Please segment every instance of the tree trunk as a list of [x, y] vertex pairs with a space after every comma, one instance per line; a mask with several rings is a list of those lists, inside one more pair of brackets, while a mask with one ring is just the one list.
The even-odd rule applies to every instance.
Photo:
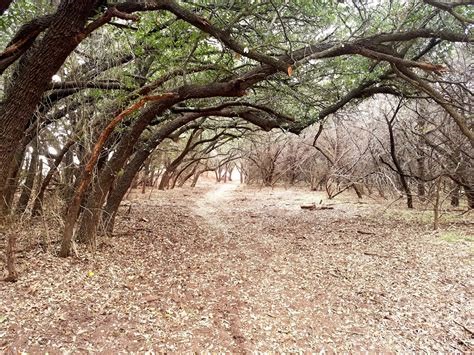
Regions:
[[133, 184], [139, 170], [151, 153], [151, 151], [147, 149], [142, 149], [137, 151], [130, 162], [126, 166], [122, 175], [117, 180], [114, 188], [108, 196], [106, 204], [102, 213], [102, 224], [104, 227], [104, 232], [107, 236], [112, 234], [115, 220], [115, 217], [121, 202], [129, 189]]
[[152, 189], [155, 187], [155, 167], [154, 165], [151, 169], [151, 172], [149, 180], [149, 184]]
[[164, 190], [169, 188], [170, 181], [172, 172], [174, 171], [173, 168], [173, 167], [168, 166], [164, 172], [161, 178], [158, 188], [158, 190]]
[[228, 171], [227, 169], [228, 167], [226, 163], [223, 167], [223, 175], [224, 181], [222, 182], [227, 183], [227, 177]]
[[32, 146], [33, 150], [27, 174], [18, 203], [16, 210], [16, 214], [23, 214], [27, 208], [32, 192], [36, 174], [38, 166], [39, 152], [37, 139], [35, 139]]
[[38, 193], [35, 199], [32, 212], [32, 216], [38, 216], [42, 214], [43, 206], [44, 195], [47, 188], [64, 157], [69, 151], [69, 148], [75, 143], [72, 140], [67, 142], [61, 151], [60, 151], [42, 183]]
[[15, 157], [15, 149], [21, 141], [24, 130], [35, 111], [44, 93], [48, 89], [52, 76], [57, 72], [68, 56], [77, 46], [83, 38], [81, 35], [88, 18], [96, 4], [98, 0], [79, 0], [75, 1], [63, 1], [59, 7], [43, 37], [22, 56], [18, 72], [0, 108], [0, 167], [0, 201], [5, 199], [6, 187], [10, 172], [11, 163]]
[[471, 209], [474, 209], [474, 187], [471, 186], [469, 187], [464, 186], [464, 189], [466, 197], [468, 203], [468, 207]]
[[437, 230], [439, 226], [439, 220], [440, 200], [441, 180], [441, 178], [438, 178], [435, 185], [435, 194], [434, 211], [433, 209], [434, 215], [433, 226], [433, 230]]
[[394, 112], [393, 116], [391, 120], [386, 119], [388, 127], [389, 132], [390, 144], [390, 154], [393, 162], [396, 168], [396, 170], [399, 176], [399, 179], [406, 196], [407, 207], [410, 209], [413, 209], [413, 197], [407, 180], [404, 172], [401, 166], [396, 153], [394, 132], [393, 131], [393, 124], [395, 120], [399, 110], [401, 106], [401, 100], [400, 103]]
[[425, 182], [423, 180], [425, 177], [425, 166], [424, 157], [418, 157], [417, 159], [418, 175], [420, 178], [417, 183], [418, 193], [419, 197], [424, 197], [426, 194]]
[[16, 258], [15, 254], [16, 250], [16, 236], [15, 232], [10, 232], [12, 233], [8, 236], [6, 252], [7, 266], [7, 268], [8, 274], [4, 281], [12, 282], [16, 282], [18, 278], [18, 273], [16, 269]]
[[460, 201], [460, 185], [455, 182], [453, 182], [452, 185], [452, 189], [450, 193], [450, 203], [452, 207], [459, 207]]
[[149, 179], [150, 166], [150, 162], [151, 161], [147, 160], [144, 165], [142, 183], [142, 194], [145, 194], [146, 190], [146, 187], [148, 183]]
[[425, 156], [423, 148], [425, 144], [424, 132], [426, 125], [426, 121], [419, 115], [417, 120], [418, 128], [420, 133], [417, 144], [416, 150], [417, 156], [416, 161], [418, 173], [419, 181], [418, 179], [417, 185], [418, 193], [419, 197], [424, 197], [426, 194], [425, 182], [424, 181], [426, 175], [425, 168]]
[[25, 155], [25, 147], [22, 147], [18, 149], [15, 155], [15, 159], [13, 163], [11, 168], [9, 177], [7, 181], [5, 189], [4, 198], [0, 202], [0, 216], [10, 214], [12, 209], [15, 192], [17, 189], [19, 181], [21, 168]]
[[[105, 228], [105, 232], [109, 235], [112, 233], [116, 214], [123, 198], [129, 189], [137, 173], [145, 161], [157, 146], [167, 137], [175, 131], [203, 115], [200, 113], [181, 116], [163, 126], [149, 141], [146, 147], [136, 152], [131, 160], [124, 169], [124, 173], [118, 178], [115, 188], [109, 196], [103, 213], [103, 224]], [[161, 179], [162, 181], [166, 171], [162, 175]]]
[[178, 186], [179, 187], [183, 187], [186, 182], [193, 176], [194, 176], [196, 172], [199, 165], [200, 164], [196, 164], [185, 176], [181, 178], [179, 183]]
[[363, 195], [361, 187], [359, 186], [355, 183], [354, 184], [353, 182], [352, 187], [356, 193], [359, 199], [362, 199], [363, 197]]
[[37, 177], [36, 176], [35, 189], [37, 190], [36, 193], [38, 193], [38, 191], [43, 182], [43, 169], [44, 165], [43, 160], [40, 159], [38, 162]]
[[116, 214], [122, 200], [131, 186], [136, 175], [142, 165], [156, 147], [167, 137], [176, 130], [199, 117], [201, 116], [197, 114], [180, 117], [170, 122], [164, 126], [151, 138], [146, 147], [137, 151], [131, 160], [124, 169], [124, 173], [118, 178], [115, 188], [109, 196], [102, 216], [105, 232], [109, 235], [112, 233]]
[[196, 185], [200, 176], [204, 171], [196, 171], [193, 177], [193, 179], [190, 186], [192, 188], [194, 188]]
[[73, 191], [73, 188], [75, 184], [75, 173], [74, 154], [73, 150], [69, 149], [66, 153], [64, 159], [64, 165], [65, 163], [64, 172], [64, 178], [63, 180], [64, 186], [62, 190], [65, 202], [71, 199]]

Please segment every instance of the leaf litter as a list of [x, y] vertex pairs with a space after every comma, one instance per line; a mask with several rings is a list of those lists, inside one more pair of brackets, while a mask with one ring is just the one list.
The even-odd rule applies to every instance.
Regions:
[[[150, 200], [138, 194], [132, 195], [132, 208], [124, 207], [113, 237], [99, 245], [99, 250], [94, 255], [79, 249], [79, 257], [66, 259], [57, 258], [52, 251], [44, 253], [27, 237], [21, 238], [24, 256], [20, 258], [21, 276], [17, 283], [0, 283], [0, 352], [70, 352], [213, 351], [242, 353], [256, 351], [400, 351], [472, 351], [474, 345], [472, 247], [469, 243], [446, 243], [429, 230], [429, 226], [397, 217], [389, 210], [382, 215], [378, 203], [360, 204], [341, 198], [331, 202], [332, 209], [301, 209], [300, 205], [310, 205], [325, 198], [322, 194], [298, 189], [258, 189], [232, 184], [222, 184], [154, 193]], [[451, 225], [445, 227], [465, 232], [464, 226]]]

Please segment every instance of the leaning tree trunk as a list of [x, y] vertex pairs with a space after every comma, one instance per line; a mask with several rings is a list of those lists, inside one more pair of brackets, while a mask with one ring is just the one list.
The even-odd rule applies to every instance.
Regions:
[[[186, 175], [179, 179], [178, 187], [183, 187], [186, 182], [195, 174], [199, 165], [200, 164], [196, 164]], [[176, 180], [178, 180], [179, 176], [177, 176]]]
[[[119, 123], [129, 114], [135, 111], [141, 107], [147, 102], [153, 100], [158, 100], [162, 97], [155, 96], [157, 97], [145, 97], [120, 113], [107, 125], [100, 135], [93, 149], [90, 157], [85, 166], [81, 176], [80, 181], [71, 202], [66, 215], [64, 231], [59, 256], [64, 257], [69, 256], [73, 239], [74, 230], [81, 206], [81, 202], [88, 189], [93, 176], [93, 171], [96, 164], [100, 157], [100, 154], [109, 137], [112, 133], [118, 123]], [[124, 157], [116, 151], [116, 153], [114, 157]]]
[[[106, 165], [99, 175], [98, 182], [92, 194], [93, 213], [90, 217], [91, 226], [85, 226], [83, 231], [87, 230], [87, 234], [83, 234], [82, 237], [90, 246], [94, 247], [97, 224], [100, 218], [101, 207], [112, 184], [116, 176], [132, 153], [133, 149], [141, 134], [146, 128], [153, 118], [169, 106], [176, 102], [176, 94], [172, 93], [167, 93], [160, 95], [155, 95], [145, 96], [114, 117], [101, 133], [91, 155], [91, 157], [85, 167], [77, 189], [71, 202], [65, 221], [65, 225], [63, 239], [60, 254], [62, 256], [68, 256], [72, 242], [75, 224], [79, 215], [80, 203], [87, 190], [92, 179], [92, 172], [99, 158], [99, 155], [116, 126], [120, 122], [128, 115], [138, 110], [148, 102], [156, 102], [156, 106], [147, 108], [142, 111], [130, 130], [120, 142], [110, 161]], [[82, 224], [86, 224], [90, 222], [83, 219]]]
[[[135, 145], [138, 141], [141, 134], [152, 120], [167, 108], [177, 102], [177, 95], [173, 93], [165, 93], [165, 94], [153, 96], [146, 96], [126, 110], [119, 114], [116, 118], [127, 114], [143, 106], [146, 102], [153, 101], [162, 101], [154, 107], [149, 107], [143, 110], [138, 118], [135, 122], [130, 130], [121, 140], [111, 159], [100, 173], [97, 186], [92, 195], [91, 208], [92, 214], [83, 216], [81, 231], [81, 239], [87, 242], [95, 238], [98, 223], [101, 219], [102, 207], [108, 192], [112, 190], [112, 186], [117, 175], [123, 167], [125, 163], [132, 153]], [[179, 120], [173, 121], [164, 127], [164, 130], [155, 135], [156, 141], [152, 139], [151, 146], [155, 146], [176, 129], [175, 126], [179, 127], [189, 122], [189, 118], [180, 118]], [[140, 156], [146, 159], [154, 148]], [[140, 162], [138, 169], [142, 166], [144, 160]], [[134, 177], [138, 170], [133, 171]]]
[[102, 216], [103, 224], [105, 228], [105, 232], [108, 236], [112, 234], [115, 221], [115, 217], [121, 202], [129, 189], [137, 173], [151, 153], [162, 141], [174, 132], [188, 123], [202, 116], [202, 113], [198, 113], [179, 117], [163, 126], [149, 141], [146, 147], [136, 152], [131, 160], [124, 169], [124, 173], [117, 179], [115, 187], [109, 195]]
[[132, 159], [126, 166], [122, 175], [116, 181], [115, 187], [108, 196], [106, 204], [102, 213], [102, 223], [104, 227], [104, 231], [106, 235], [111, 235], [113, 231], [115, 221], [115, 217], [121, 202], [132, 185], [135, 178], [140, 169], [153, 150], [164, 138], [164, 137], [155, 136], [156, 140], [152, 139], [149, 146], [136, 152]]
[[[56, 14], [52, 16], [51, 21], [43, 37], [22, 56], [22, 62], [14, 81], [10, 88], [0, 108], [0, 168], [0, 203], [4, 204], [7, 181], [10, 175], [10, 168], [15, 156], [16, 148], [21, 140], [26, 126], [33, 115], [44, 93], [48, 88], [52, 78], [56, 73], [69, 55], [86, 36], [84, 32], [84, 27], [93, 9], [97, 3], [97, 0], [78, 0], [76, 1], [62, 1]], [[9, 209], [0, 208], [0, 211], [4, 212]]]
[[112, 235], [114, 227], [116, 215], [121, 202], [125, 196], [127, 192], [131, 186], [140, 168], [138, 159], [134, 159], [126, 168], [124, 174], [119, 178], [115, 187], [109, 195], [106, 204], [102, 213], [102, 224], [104, 227], [104, 233], [109, 236]]
[[196, 128], [191, 135], [190, 135], [184, 148], [180, 154], [167, 166], [160, 182], [158, 189], [161, 190], [172, 188], [175, 187], [171, 185], [173, 175], [175, 174], [178, 167], [193, 147], [191, 144], [197, 130]]
[[356, 193], [359, 199], [362, 199], [363, 197], [362, 187], [360, 186], [356, 183], [352, 183], [352, 187]]
[[175, 169], [175, 167], [171, 166], [171, 165], [167, 167], [162, 176], [158, 187], [158, 190], [163, 190], [168, 189], [170, 185], [170, 181], [173, 173]]
[[193, 188], [197, 186], [196, 185], [198, 181], [198, 180], [202, 173], [206, 171], [207, 170], [200, 170], [202, 171], [198, 171], [194, 174], [193, 179], [190, 186], [191, 187]]

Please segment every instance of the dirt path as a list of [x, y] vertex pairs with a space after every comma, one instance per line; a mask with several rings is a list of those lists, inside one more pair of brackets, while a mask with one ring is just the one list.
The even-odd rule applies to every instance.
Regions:
[[218, 230], [227, 231], [230, 221], [223, 220], [219, 214], [219, 210], [224, 210], [230, 201], [231, 202], [234, 198], [235, 190], [239, 188], [239, 185], [235, 183], [229, 183], [225, 184], [221, 184], [216, 187], [211, 189], [198, 198], [197, 199], [193, 208], [195, 215], [204, 218], [209, 228]]
[[[137, 195], [130, 214], [124, 209], [117, 228], [117, 235], [95, 255], [82, 254], [81, 258], [63, 260], [34, 248], [22, 256], [30, 260], [18, 284], [0, 284], [0, 350], [37, 352], [76, 350], [80, 352], [157, 350], [162, 351], [208, 350], [233, 352], [326, 350], [351, 351], [469, 351], [473, 344], [472, 334], [466, 329], [474, 329], [473, 319], [472, 244], [467, 237], [459, 242], [449, 242], [430, 232], [428, 228], [391, 213], [382, 215], [380, 206], [333, 201], [333, 210], [304, 211], [299, 205], [321, 201], [323, 195], [300, 190], [257, 190], [230, 184], [212, 185], [201, 188], [159, 192], [150, 201]], [[460, 224], [449, 231], [465, 235], [467, 229]]]

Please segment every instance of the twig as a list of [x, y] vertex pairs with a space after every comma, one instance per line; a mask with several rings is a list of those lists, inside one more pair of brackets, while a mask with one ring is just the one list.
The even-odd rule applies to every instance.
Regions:
[[474, 331], [471, 330], [462, 324], [454, 320], [453, 321], [453, 322], [461, 327], [471, 335], [473, 335], [474, 337]]
[[390, 256], [378, 254], [376, 253], [367, 252], [363, 252], [364, 255], [372, 256], [376, 256], [384, 258], [390, 258]]
[[373, 232], [369, 232], [358, 230], [357, 230], [357, 233], [367, 235], [374, 235], [377, 234]]

